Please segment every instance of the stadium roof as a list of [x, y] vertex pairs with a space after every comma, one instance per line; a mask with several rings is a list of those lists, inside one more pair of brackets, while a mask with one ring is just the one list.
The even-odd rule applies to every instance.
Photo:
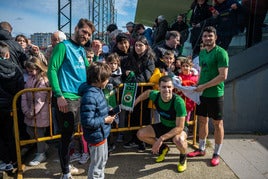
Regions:
[[155, 19], [160, 15], [164, 15], [166, 19], [169, 23], [171, 23], [175, 21], [178, 14], [183, 13], [187, 13], [190, 8], [192, 1], [193, 0], [138, 0], [135, 18], [135, 23], [141, 23], [147, 26], [152, 26], [154, 22]]

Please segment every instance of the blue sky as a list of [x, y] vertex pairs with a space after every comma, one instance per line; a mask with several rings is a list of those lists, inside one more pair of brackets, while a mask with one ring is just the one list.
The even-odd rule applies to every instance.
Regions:
[[[23, 34], [28, 36], [35, 32], [52, 32], [57, 30], [58, 16], [57, 17], [58, 4], [58, 0], [0, 0], [0, 21], [8, 21], [12, 25], [13, 29], [12, 35], [15, 36], [18, 34]], [[122, 27], [129, 21], [134, 21], [137, 2], [137, 0], [115, 0], [115, 7], [117, 11], [117, 23], [118, 27], [124, 31], [126, 31], [126, 29]], [[72, 18], [73, 16], [72, 25], [72, 30], [73, 30], [79, 18], [88, 18], [88, 13], [86, 8], [88, 0], [72, 0]]]

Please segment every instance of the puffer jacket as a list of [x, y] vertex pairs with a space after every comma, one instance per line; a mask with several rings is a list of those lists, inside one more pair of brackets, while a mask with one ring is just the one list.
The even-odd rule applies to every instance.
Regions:
[[[46, 91], [39, 91], [41, 92], [36, 92], [34, 97], [34, 101], [33, 102], [33, 97], [31, 92], [24, 93], [22, 96], [21, 103], [22, 110], [24, 114], [24, 122], [27, 126], [31, 126], [34, 127], [35, 125], [35, 118], [36, 120], [36, 126], [39, 127], [48, 127], [49, 125], [49, 110], [48, 97], [49, 93]], [[46, 79], [41, 79], [40, 82], [37, 82], [35, 77], [29, 76], [25, 85], [25, 88], [45, 88], [49, 86], [48, 84], [48, 80]], [[36, 115], [34, 117], [34, 111]]]
[[107, 102], [101, 89], [94, 86], [89, 85], [85, 83], [83, 83], [79, 88], [79, 95], [81, 95], [82, 96], [81, 101], [80, 111], [82, 128], [83, 128], [83, 134], [86, 141], [90, 144], [96, 144], [104, 140], [109, 136], [111, 128], [110, 124], [105, 123], [105, 119], [108, 115], [109, 109]]
[[0, 106], [1, 110], [5, 109], [6, 110], [11, 111], [12, 107], [12, 100], [16, 93], [24, 88], [24, 82], [22, 73], [21, 73], [19, 68], [13, 63], [9, 60], [0, 59]]

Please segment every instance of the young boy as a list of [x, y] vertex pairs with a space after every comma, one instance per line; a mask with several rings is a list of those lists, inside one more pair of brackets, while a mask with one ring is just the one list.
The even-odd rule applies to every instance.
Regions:
[[[167, 50], [164, 54], [162, 59], [160, 60], [163, 62], [163, 66], [155, 69], [149, 81], [150, 82], [155, 84], [153, 87], [154, 90], [158, 90], [159, 89], [159, 85], [158, 84], [159, 80], [162, 76], [169, 75], [173, 76], [174, 75], [173, 71], [174, 65], [174, 58], [175, 60], [174, 52], [170, 50]], [[152, 118], [152, 123], [159, 123], [160, 121], [160, 116], [156, 109], [151, 100], [150, 99], [148, 106], [152, 111], [151, 110]]]
[[107, 57], [106, 62], [110, 67], [112, 71], [111, 78], [110, 76], [109, 83], [107, 84], [112, 84], [114, 88], [115, 87], [117, 87], [122, 83], [121, 74], [122, 76], [122, 71], [120, 65], [120, 58], [117, 53], [112, 53]]
[[82, 97], [81, 102], [80, 112], [84, 138], [88, 142], [90, 151], [90, 157], [91, 159], [88, 172], [88, 178], [104, 178], [104, 171], [106, 163], [108, 159], [108, 151], [107, 138], [110, 134], [111, 124], [114, 120], [116, 116], [109, 116], [108, 113], [110, 109], [109, 108], [104, 96], [102, 89], [104, 89], [108, 82], [109, 78], [111, 75], [111, 71], [110, 67], [106, 64], [101, 62], [95, 62], [90, 65], [87, 71], [87, 83], [83, 83], [79, 88], [79, 93]]
[[89, 63], [90, 65], [94, 60], [94, 53], [93, 49], [88, 47], [89, 48], [85, 48], [86, 52], [86, 56]]
[[164, 54], [161, 60], [165, 63], [164, 64], [162, 68], [160, 66], [160, 70], [166, 74], [167, 75], [172, 75], [173, 77], [174, 73], [175, 72], [173, 72], [175, 68], [174, 64], [175, 58], [174, 52], [170, 50], [167, 50]]
[[[120, 65], [120, 58], [118, 54], [116, 53], [112, 53], [106, 58], [106, 62], [110, 67], [112, 71], [112, 72], [111, 76], [107, 85], [107, 88], [109, 88], [109, 92], [110, 91], [116, 87], [118, 87], [122, 82], [122, 77], [121, 79], [122, 73], [122, 71]], [[109, 96], [109, 105], [113, 107], [114, 107], [117, 105], [116, 101], [116, 97], [114, 94], [113, 96]], [[121, 116], [119, 120], [119, 127], [125, 127], [125, 112], [121, 113], [124, 117]], [[119, 133], [117, 138], [116, 141], [117, 142], [123, 142], [123, 134], [121, 133]], [[109, 148], [109, 152], [111, 152], [115, 149], [115, 145], [114, 145], [112, 140], [109, 142], [111, 142]]]

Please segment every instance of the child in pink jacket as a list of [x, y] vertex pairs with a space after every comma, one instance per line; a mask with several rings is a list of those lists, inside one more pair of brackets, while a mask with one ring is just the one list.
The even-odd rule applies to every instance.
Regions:
[[[27, 126], [27, 131], [31, 138], [40, 137], [44, 137], [46, 128], [49, 126], [49, 108], [48, 99], [50, 94], [46, 91], [42, 91], [33, 93], [31, 92], [24, 93], [22, 96], [22, 110], [25, 116], [24, 121]], [[49, 87], [48, 79], [46, 75], [47, 67], [43, 64], [41, 60], [36, 57], [32, 57], [31, 59], [26, 62], [25, 66], [29, 76], [25, 84], [25, 88], [44, 88]], [[37, 142], [37, 152], [35, 158], [28, 164], [31, 166], [35, 166], [46, 160], [46, 155], [45, 153], [48, 147], [45, 142]], [[36, 127], [36, 135], [35, 132], [35, 125]]]

